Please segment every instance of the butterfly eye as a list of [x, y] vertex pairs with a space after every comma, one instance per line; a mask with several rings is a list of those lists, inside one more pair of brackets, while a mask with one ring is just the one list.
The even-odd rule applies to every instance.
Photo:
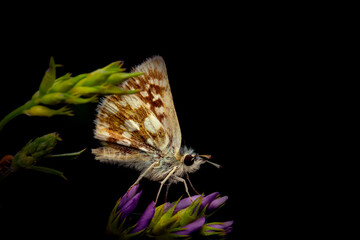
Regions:
[[186, 155], [184, 159], [184, 163], [186, 166], [190, 166], [194, 163], [194, 159], [195, 157], [191, 155]]

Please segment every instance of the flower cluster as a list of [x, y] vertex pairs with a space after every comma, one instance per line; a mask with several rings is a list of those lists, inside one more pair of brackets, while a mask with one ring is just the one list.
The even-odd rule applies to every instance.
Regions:
[[8, 163], [6, 167], [10, 169], [2, 169], [5, 167], [1, 164], [1, 169], [5, 171], [1, 171], [5, 176], [11, 172], [15, 172], [21, 169], [29, 169], [43, 172], [60, 176], [65, 179], [66, 179], [63, 173], [57, 170], [49, 168], [36, 165], [38, 161], [46, 157], [75, 157], [81, 154], [85, 149], [81, 151], [73, 153], [59, 154], [57, 155], [51, 154], [57, 143], [61, 139], [57, 133], [50, 133], [30, 141], [13, 157], [9, 155], [5, 156], [2, 160], [4, 163], [6, 159]]
[[56, 65], [53, 58], [51, 58], [49, 68], [46, 72], [41, 83], [38, 91], [33, 95], [31, 102], [35, 103], [30, 108], [25, 110], [24, 113], [30, 116], [45, 116], [49, 117], [55, 115], [72, 115], [71, 111], [68, 108], [64, 107], [57, 110], [51, 109], [43, 105], [72, 104], [82, 104], [97, 101], [97, 95], [120, 94], [128, 94], [136, 92], [136, 90], [127, 91], [116, 86], [129, 78], [140, 75], [142, 73], [124, 73], [125, 69], [120, 67], [122, 67], [123, 63], [119, 61], [112, 63], [105, 67], [92, 72], [91, 73], [83, 74], [73, 77], [68, 73], [63, 76], [56, 79], [56, 67], [60, 65]]
[[221, 222], [214, 222], [206, 223], [209, 216], [213, 214], [218, 209], [225, 204], [228, 198], [227, 196], [220, 197], [218, 192], [207, 195], [197, 195], [182, 199], [172, 203], [167, 202], [155, 208], [155, 202], [153, 201], [148, 205], [144, 212], [136, 222], [132, 224], [131, 214], [135, 209], [139, 201], [142, 191], [138, 192], [139, 185], [135, 185], [122, 197], [117, 202], [110, 216], [107, 228], [107, 233], [111, 235], [116, 236], [120, 239], [125, 239], [138, 238], [143, 236], [161, 239], [190, 238], [195, 235], [212, 236], [217, 236], [222, 237], [231, 232], [233, 221]]
[[[92, 102], [96, 102], [98, 95], [129, 94], [138, 92], [138, 90], [124, 90], [118, 87], [119, 84], [130, 78], [141, 75], [143, 73], [126, 73], [124, 68], [122, 68], [123, 62], [120, 61], [114, 62], [103, 68], [94, 71], [90, 73], [81, 74], [73, 77], [70, 73], [68, 73], [56, 79], [56, 67], [61, 66], [56, 64], [53, 58], [51, 58], [48, 70], [46, 72], [40, 84], [39, 89], [28, 102], [14, 110], [4, 117], [0, 122], [0, 131], [10, 121], [17, 116], [23, 114], [30, 116], [36, 116], [51, 117], [55, 115], [64, 115], [73, 116], [72, 111], [66, 106]], [[64, 104], [65, 106], [55, 109], [52, 107], [59, 104]]]

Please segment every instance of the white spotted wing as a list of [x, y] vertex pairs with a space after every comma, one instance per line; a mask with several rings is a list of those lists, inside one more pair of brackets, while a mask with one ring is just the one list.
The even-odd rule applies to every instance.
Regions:
[[181, 133], [173, 101], [166, 69], [165, 63], [162, 57], [156, 56], [147, 60], [143, 63], [132, 70], [134, 72], [141, 72], [145, 74], [130, 79], [118, 86], [124, 89], [139, 89], [139, 93], [127, 95], [113, 95], [105, 97], [99, 105], [97, 110], [98, 112], [96, 120], [95, 137], [103, 142], [104, 147], [92, 150], [97, 160], [115, 161], [138, 160], [147, 161], [155, 155], [162, 156], [171, 154], [178, 158], [181, 142]]

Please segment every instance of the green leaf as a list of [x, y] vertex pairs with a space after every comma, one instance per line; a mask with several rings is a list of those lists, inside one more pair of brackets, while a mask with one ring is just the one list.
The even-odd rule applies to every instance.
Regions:
[[174, 211], [176, 206], [180, 200], [182, 198], [179, 198], [174, 204], [170, 210], [169, 210], [164, 213], [163, 214], [154, 226], [151, 232], [157, 235], [169, 230], [169, 228], [171, 228], [173, 224], [177, 222], [178, 218], [177, 216], [172, 216], [173, 212]]
[[40, 97], [46, 94], [47, 92], [54, 83], [55, 82], [56, 74], [56, 67], [55, 62], [53, 57], [51, 57], [50, 60], [49, 67], [45, 73], [39, 88], [39, 95]]
[[80, 154], [86, 150], [86, 148], [83, 149], [83, 150], [76, 152], [71, 153], [57, 154], [53, 154], [46, 156], [50, 158], [63, 157], [72, 157], [77, 158]]
[[68, 180], [64, 175], [63, 172], [59, 171], [55, 169], [45, 167], [37, 166], [28, 166], [30, 167], [26, 167], [29, 169], [42, 172], [58, 176], [62, 177], [63, 179]]
[[203, 194], [202, 196], [198, 198], [190, 204], [190, 206], [186, 208], [181, 210], [174, 215], [177, 216], [178, 220], [178, 225], [180, 226], [184, 226], [192, 222], [198, 218], [201, 217], [197, 214], [203, 198]]

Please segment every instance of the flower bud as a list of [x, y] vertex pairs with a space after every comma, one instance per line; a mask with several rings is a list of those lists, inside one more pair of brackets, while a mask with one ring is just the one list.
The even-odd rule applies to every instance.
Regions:
[[135, 233], [136, 233], [141, 231], [145, 229], [148, 225], [150, 221], [154, 215], [155, 211], [155, 203], [153, 200], [148, 206], [142, 215], [139, 219], [135, 228], [130, 232]]
[[79, 96], [88, 95], [97, 94], [99, 91], [99, 87], [88, 87], [80, 86], [76, 86], [70, 90], [70, 94]]
[[190, 235], [195, 232], [201, 229], [205, 222], [205, 217], [201, 217], [193, 222], [182, 227], [184, 229], [180, 231], [174, 232], [174, 234], [184, 236], [184, 235], [186, 236]]
[[63, 107], [57, 110], [54, 110], [41, 105], [36, 105], [25, 111], [24, 112], [26, 115], [31, 116], [41, 116], [50, 117], [56, 115], [64, 115], [73, 116], [72, 112], [67, 107]]
[[138, 92], [138, 90], [124, 90], [118, 87], [110, 85], [111, 86], [102, 86], [102, 87], [98, 89], [98, 93], [101, 94], [105, 95], [118, 94], [129, 94]]
[[42, 158], [51, 153], [54, 148], [59, 140], [61, 140], [58, 135], [57, 133], [51, 133], [49, 134], [48, 134], [30, 141], [16, 154], [13, 160], [13, 164], [12, 165], [16, 167], [14, 168], [21, 167], [28, 168], [32, 166], [36, 163], [38, 159]]
[[85, 78], [88, 74], [80, 74], [80, 75], [67, 79], [62, 80], [58, 79], [56, 81], [52, 87], [50, 88], [49, 92], [67, 92], [72, 88], [73, 88], [76, 83]]
[[49, 89], [53, 84], [55, 80], [56, 76], [56, 66], [53, 57], [51, 57], [49, 65], [49, 67], [45, 73], [39, 88], [39, 95], [42, 96], [46, 94]]
[[207, 236], [219, 236], [224, 237], [224, 236], [232, 231], [232, 225], [234, 221], [229, 221], [225, 222], [214, 222], [206, 224], [201, 228], [202, 235]]
[[40, 102], [38, 103], [49, 105], [55, 105], [60, 103], [70, 96], [68, 94], [60, 93], [50, 93], [45, 95], [38, 100]]
[[132, 187], [121, 197], [117, 207], [117, 210], [121, 209], [130, 199], [134, 197], [137, 192], [139, 188], [139, 185], [138, 184]]
[[209, 205], [207, 209], [207, 212], [211, 212], [220, 207], [228, 200], [228, 197], [227, 196], [223, 196], [223, 197], [218, 198], [212, 201]]
[[200, 209], [201, 210], [207, 205], [211, 203], [219, 194], [218, 192], [213, 192], [215, 193], [212, 193], [204, 197], [201, 204]]
[[192, 202], [193, 202], [202, 195], [193, 195], [195, 196], [188, 197], [181, 200], [179, 202], [176, 206], [175, 210], [173, 211], [176, 212], [177, 212], [190, 206]]
[[91, 102], [97, 102], [98, 100], [99, 99], [95, 96], [93, 96], [89, 98], [73, 97], [75, 96], [71, 97], [65, 100], [65, 103], [70, 104], [75, 104], [73, 105], [79, 104], [83, 104]]
[[110, 75], [107, 80], [106, 83], [114, 85], [117, 85], [121, 83], [130, 78], [138, 76], [144, 74], [142, 73], [128, 73], [122, 72], [120, 73], [115, 73]]
[[127, 218], [129, 214], [130, 214], [134, 211], [138, 204], [140, 197], [142, 193], [142, 191], [140, 191], [140, 192], [136, 194], [121, 208], [119, 213], [121, 213], [120, 220]]
[[116, 61], [112, 63], [111, 63], [103, 68], [101, 68], [110, 72], [121, 72], [125, 70], [126, 69], [120, 68], [123, 66], [124, 62], [122, 61]]
[[85, 86], [89, 87], [94, 86], [98, 86], [104, 83], [110, 74], [106, 71], [102, 69], [99, 69], [91, 73], [76, 84], [76, 86]]

